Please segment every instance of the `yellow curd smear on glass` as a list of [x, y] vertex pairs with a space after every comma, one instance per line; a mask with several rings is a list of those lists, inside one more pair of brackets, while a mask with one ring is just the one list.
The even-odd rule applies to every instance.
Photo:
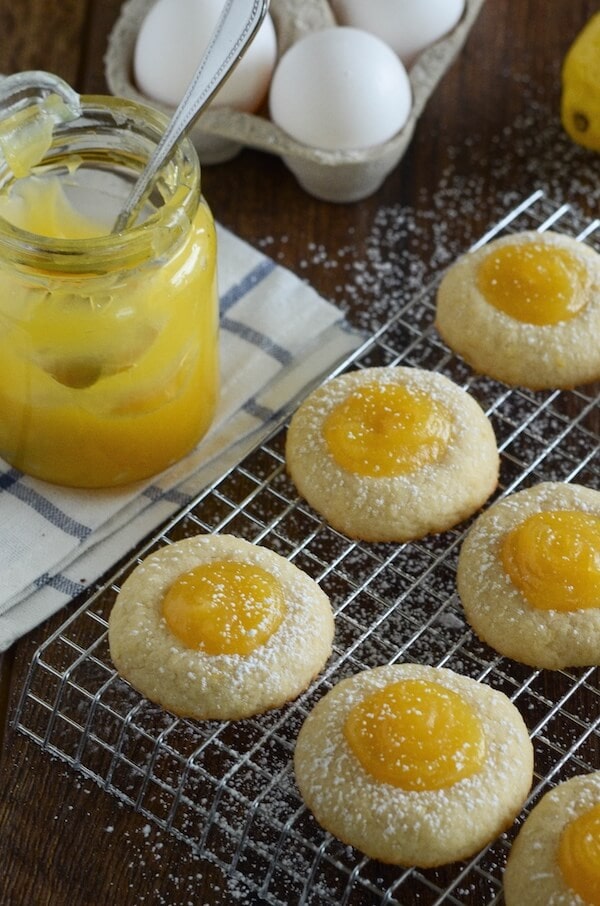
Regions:
[[501, 562], [507, 575], [532, 607], [541, 610], [555, 610], [564, 612], [600, 607], [600, 517], [579, 511], [555, 510], [537, 513], [527, 518], [504, 536], [500, 550]]
[[486, 749], [484, 732], [479, 719], [470, 704], [457, 693], [435, 682], [409, 679], [396, 682], [368, 696], [351, 710], [344, 725], [344, 735], [351, 749], [365, 770], [379, 782], [387, 783], [406, 791], [428, 791], [444, 789], [479, 772], [485, 760]]
[[275, 577], [258, 566], [234, 561], [215, 561], [196, 568], [180, 576], [168, 589], [162, 601], [162, 614], [171, 631], [187, 648], [203, 651], [210, 655], [248, 655], [266, 642], [277, 630], [285, 617], [286, 607], [282, 586]]
[[355, 391], [333, 408], [324, 423], [324, 438], [329, 451], [337, 463], [346, 470], [362, 476], [375, 477], [392, 477], [407, 474], [442, 458], [449, 444], [453, 428], [452, 417], [446, 407], [427, 393], [391, 383], [381, 384], [371, 383]]
[[[12, 273], [9, 269], [0, 270], [0, 454], [16, 467], [36, 477], [71, 486], [98, 487], [120, 484], [153, 475], [178, 460], [194, 446], [212, 422], [218, 394], [218, 308], [216, 300], [216, 242], [212, 215], [202, 200], [192, 225], [172, 254], [156, 260], [128, 260], [126, 271], [81, 273], [60, 275]], [[0, 196], [0, 216], [35, 234], [57, 238], [84, 239], [106, 235], [106, 227], [72, 210], [57, 179], [35, 180], [21, 182], [13, 195]]]
[[107, 234], [106, 226], [100, 221], [80, 213], [70, 204], [57, 178], [43, 180], [34, 178], [15, 184], [12, 191], [4, 195], [0, 194], [0, 215], [13, 225], [37, 235], [52, 238], [81, 239], [96, 238]]
[[491, 252], [480, 263], [477, 274], [477, 284], [485, 299], [497, 309], [519, 321], [540, 326], [551, 325], [571, 319], [587, 304], [587, 297], [582, 290], [585, 285], [586, 271], [581, 261], [564, 249], [549, 246], [541, 242], [518, 242], [505, 245]]
[[600, 803], [566, 825], [560, 837], [558, 851], [558, 864], [566, 885], [580, 897], [588, 906], [600, 906]]

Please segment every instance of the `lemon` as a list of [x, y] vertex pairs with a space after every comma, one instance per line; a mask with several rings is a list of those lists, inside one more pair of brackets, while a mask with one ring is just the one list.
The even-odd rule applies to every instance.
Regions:
[[578, 35], [565, 56], [562, 73], [561, 120], [566, 131], [576, 143], [600, 152], [600, 12], [594, 15]]

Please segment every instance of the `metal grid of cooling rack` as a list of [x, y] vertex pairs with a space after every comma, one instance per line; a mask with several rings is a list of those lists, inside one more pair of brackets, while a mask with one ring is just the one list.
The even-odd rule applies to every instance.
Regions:
[[[364, 668], [402, 659], [449, 667], [502, 690], [516, 703], [528, 724], [535, 747], [536, 776], [528, 808], [548, 785], [600, 766], [600, 696], [597, 669], [539, 672], [499, 657], [475, 638], [464, 622], [455, 590], [455, 563], [465, 526], [406, 545], [353, 543], [327, 526], [296, 494], [285, 473], [283, 454], [284, 425], [203, 493], [98, 591], [36, 651], [13, 723], [21, 732], [189, 845], [225, 879], [241, 880], [261, 901], [274, 904], [498, 904], [510, 832], [468, 862], [428, 871], [393, 869], [370, 860], [321, 831], [303, 805], [294, 783], [291, 758], [298, 729], [312, 705], [340, 678]], [[107, 644], [107, 617], [121, 582], [140, 559], [154, 548], [197, 532], [229, 532], [278, 551], [314, 577], [330, 596], [336, 615], [335, 651], [323, 674], [295, 703], [260, 717], [240, 722], [194, 722], [178, 719], [144, 700], [113, 671]], [[529, 392], [476, 376], [443, 345], [432, 327], [436, 282], [403, 307], [341, 369], [399, 363], [439, 370], [472, 392], [492, 420], [501, 452], [501, 494], [544, 480], [576, 481], [600, 489], [599, 394], [582, 388], [567, 392]], [[586, 222], [567, 205], [555, 206], [538, 192], [501, 220], [478, 244], [506, 231], [552, 228], [600, 246], [600, 221]]]

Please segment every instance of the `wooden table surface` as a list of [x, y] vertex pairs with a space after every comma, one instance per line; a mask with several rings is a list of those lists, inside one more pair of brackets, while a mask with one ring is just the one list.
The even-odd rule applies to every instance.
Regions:
[[[260, 246], [345, 309], [352, 320], [364, 327], [385, 313], [386, 267], [407, 268], [405, 280], [423, 281], [478, 236], [516, 202], [540, 186], [559, 201], [574, 202], [585, 214], [597, 214], [600, 197], [600, 157], [573, 145], [563, 134], [559, 120], [560, 66], [568, 45], [598, 7], [598, 0], [487, 0], [460, 56], [445, 75], [428, 104], [406, 156], [375, 195], [357, 204], [336, 205], [318, 201], [304, 193], [279, 159], [246, 149], [231, 163], [203, 169], [203, 189], [217, 219], [250, 242]], [[147, 820], [48, 756], [11, 728], [10, 722], [33, 650], [62, 619], [64, 614], [40, 627], [1, 656], [0, 713], [4, 724], [0, 782], [0, 906], [102, 906], [110, 904], [205, 904], [234, 902], [233, 896], [214, 886], [185, 846], [148, 824]], [[39, 68], [57, 73], [83, 93], [107, 92], [102, 64], [108, 36], [122, 3], [115, 0], [0, 0], [0, 73]]]

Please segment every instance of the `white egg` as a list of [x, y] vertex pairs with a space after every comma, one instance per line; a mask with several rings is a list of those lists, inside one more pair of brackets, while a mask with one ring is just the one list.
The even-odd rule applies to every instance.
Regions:
[[315, 148], [331, 150], [363, 149], [385, 142], [400, 130], [408, 118], [412, 102], [410, 83], [405, 69], [396, 54], [382, 40], [362, 30], [344, 27], [331, 27], [305, 35], [286, 51], [275, 68], [270, 90], [269, 105], [271, 118], [279, 127], [298, 141]]
[[406, 66], [411, 66], [420, 52], [453, 29], [459, 21], [465, 9], [465, 0], [368, 0], [330, 0], [337, 21], [341, 24], [364, 29], [382, 38], [394, 49]]
[[[223, 0], [157, 0], [143, 21], [135, 42], [133, 62], [134, 79], [140, 92], [148, 98], [174, 107], [178, 104], [195, 72], [225, 4]], [[266, 97], [276, 58], [277, 44], [275, 29], [271, 18], [268, 13], [242, 59], [211, 102], [212, 106], [230, 106], [236, 109], [251, 112], [255, 111]]]

